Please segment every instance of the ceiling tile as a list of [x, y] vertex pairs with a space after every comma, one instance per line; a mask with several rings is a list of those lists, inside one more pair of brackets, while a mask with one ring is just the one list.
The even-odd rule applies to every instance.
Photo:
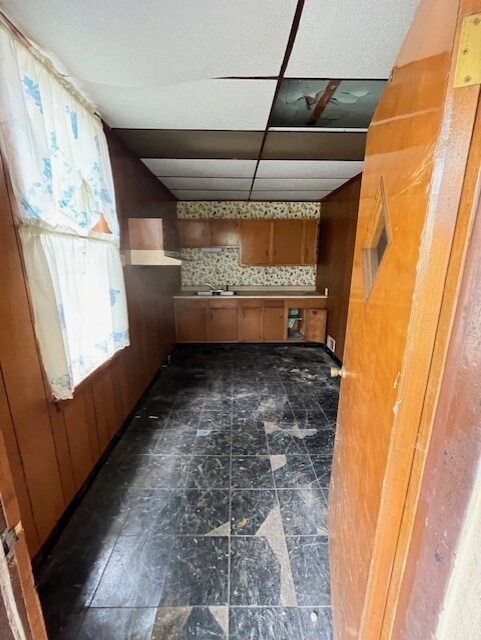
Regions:
[[251, 196], [250, 200], [267, 200], [296, 201], [312, 201], [310, 200], [318, 201], [330, 193], [330, 191], [267, 191], [253, 190]]
[[233, 200], [231, 201], [240, 200], [247, 200], [249, 196], [249, 191], [226, 191], [204, 190], [195, 191], [185, 190], [173, 190], [172, 192], [178, 200], [192, 200], [196, 201], [211, 200]]
[[325, 132], [321, 130], [306, 130], [297, 132], [268, 131], [262, 154], [262, 159], [319, 160], [363, 160], [365, 153], [366, 133], [338, 132]]
[[227, 159], [232, 158], [253, 160], [258, 157], [264, 135], [264, 131], [224, 131], [137, 129], [115, 129], [116, 134], [140, 157], [147, 158], [160, 158], [195, 159], [216, 158]]
[[170, 190], [222, 190], [250, 190], [252, 183], [252, 178], [215, 178], [181, 177], [159, 177], [162, 183]]
[[39, 2], [26, 2], [22, 0], [3, 0], [2, 9], [29, 36], [47, 51], [62, 59], [69, 70], [78, 79], [121, 87], [157, 86], [161, 84], [206, 78], [241, 76], [276, 76], [281, 64], [298, 0], [210, 0], [206, 2], [193, 2], [189, 0], [144, 0], [133, 2], [114, 0], [86, 0], [79, 2], [60, 0], [43, 0]]
[[342, 178], [349, 179], [360, 173], [363, 167], [363, 162], [359, 161], [307, 161], [285, 160], [261, 160], [257, 172], [257, 178]]
[[330, 191], [336, 189], [346, 182], [345, 178], [336, 179], [330, 178], [256, 178], [254, 185], [254, 190], [283, 190], [287, 191], [294, 190], [301, 190], [305, 191], [314, 190]]
[[257, 164], [257, 160], [239, 160], [205, 159], [149, 158], [141, 159], [155, 176], [198, 177], [239, 177], [252, 178]]
[[420, 0], [342, 0], [338, 2], [321, 2], [317, 0], [306, 0], [299, 28], [286, 72], [286, 77], [303, 78], [307, 77], [326, 78], [388, 78]]
[[123, 128], [158, 129], [179, 129], [234, 130], [252, 130], [265, 129], [267, 122], [277, 82], [273, 80], [199, 80], [199, 81], [155, 87], [118, 87], [101, 85], [89, 86], [89, 94], [93, 97], [97, 109], [110, 126]]

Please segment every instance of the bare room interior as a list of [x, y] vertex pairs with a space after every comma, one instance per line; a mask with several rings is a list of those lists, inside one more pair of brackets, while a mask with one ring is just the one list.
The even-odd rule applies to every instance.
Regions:
[[243, 0], [34, 1], [0, 0], [0, 603], [0, 640], [478, 640], [480, 632], [481, 433], [479, 421], [481, 260], [480, 173], [481, 0], [369, 0], [323, 3], [318, 0]]

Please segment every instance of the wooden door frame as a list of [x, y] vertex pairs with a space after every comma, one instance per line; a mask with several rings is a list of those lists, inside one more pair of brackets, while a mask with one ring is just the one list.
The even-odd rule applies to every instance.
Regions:
[[[407, 552], [400, 537], [404, 517], [414, 509], [411, 495], [418, 493], [422, 478], [423, 462], [417, 458], [415, 466], [415, 453], [425, 459], [426, 451], [418, 451], [422, 419], [432, 421], [434, 405], [425, 417], [427, 383], [435, 377], [435, 388], [439, 387], [441, 368], [435, 369], [433, 360], [444, 298], [460, 203], [463, 195], [464, 181], [479, 97], [479, 86], [475, 85], [456, 89], [453, 85], [454, 66], [459, 38], [460, 22], [464, 16], [481, 11], [481, 0], [460, 0], [456, 33], [452, 53], [451, 66], [446, 90], [443, 116], [433, 160], [434, 168], [419, 256], [417, 275], [406, 341], [407, 349], [398, 381], [400, 402], [393, 408], [394, 416], [392, 433], [371, 559], [369, 577], [359, 633], [359, 640], [377, 640], [390, 637], [389, 632], [395, 614], [397, 602], [395, 581], [401, 579]], [[447, 335], [440, 348], [444, 353], [447, 348]]]
[[[34, 640], [48, 640], [42, 613], [34, 582], [30, 558], [24, 533], [21, 529], [20, 513], [2, 433], [0, 429], [0, 496], [1, 500], [0, 509], [3, 509], [7, 526], [19, 530], [19, 536], [14, 548], [14, 554], [11, 561], [14, 565], [21, 589], [23, 601], [18, 603], [19, 614], [27, 638]], [[3, 381], [0, 370], [0, 384], [3, 390]], [[4, 549], [0, 548], [0, 554]]]

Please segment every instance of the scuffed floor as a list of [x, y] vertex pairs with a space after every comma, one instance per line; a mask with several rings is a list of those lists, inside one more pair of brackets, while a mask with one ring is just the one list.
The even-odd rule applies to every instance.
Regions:
[[329, 379], [330, 357], [320, 348], [235, 345], [178, 347], [171, 366], [159, 377], [57, 543], [40, 576], [39, 589], [51, 640], [331, 640], [331, 626], [326, 519], [327, 498], [338, 396], [337, 385]]

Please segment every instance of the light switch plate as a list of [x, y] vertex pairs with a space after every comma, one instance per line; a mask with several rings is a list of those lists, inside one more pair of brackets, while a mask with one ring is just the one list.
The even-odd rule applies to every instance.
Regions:
[[333, 336], [328, 335], [327, 338], [326, 345], [334, 354], [335, 350], [336, 343], [335, 340], [331, 337]]

